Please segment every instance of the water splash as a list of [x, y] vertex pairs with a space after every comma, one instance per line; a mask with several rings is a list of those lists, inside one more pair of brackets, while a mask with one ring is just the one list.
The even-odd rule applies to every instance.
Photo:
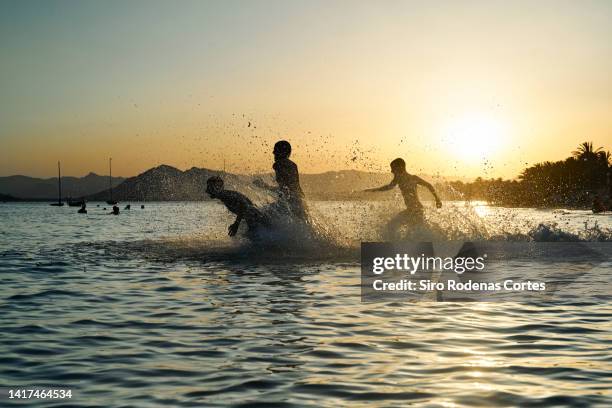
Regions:
[[[257, 237], [249, 239], [242, 229], [237, 237], [229, 238], [226, 233], [231, 217], [222, 206], [211, 204], [206, 210], [207, 223], [198, 231], [179, 229], [176, 235], [166, 235], [77, 244], [94, 246], [97, 251], [85, 247], [83, 253], [98, 253], [104, 251], [117, 258], [130, 259], [136, 255], [149, 260], [172, 262], [179, 260], [207, 263], [222, 261], [251, 263], [302, 262], [357, 262], [361, 241], [385, 241], [385, 224], [402, 209], [396, 202], [329, 201], [309, 203], [310, 223], [302, 223], [276, 216], [274, 230], [261, 231]], [[443, 208], [438, 210], [429, 205], [425, 208], [426, 226], [416, 228], [409, 225], [403, 228], [403, 238], [407, 240], [428, 241], [496, 241], [519, 242], [612, 242], [612, 230], [589, 220], [589, 214], [572, 212], [565, 214], [529, 209], [514, 209], [490, 207], [482, 205], [446, 202]], [[265, 211], [270, 211], [270, 207], [262, 206]]]

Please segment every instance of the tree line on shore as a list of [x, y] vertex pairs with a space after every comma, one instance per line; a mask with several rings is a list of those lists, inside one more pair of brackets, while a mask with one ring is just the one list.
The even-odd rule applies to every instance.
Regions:
[[595, 149], [591, 142], [584, 142], [566, 159], [553, 162], [548, 161], [536, 164], [523, 170], [517, 180], [485, 179], [479, 177], [472, 182], [453, 181], [448, 183], [446, 187], [449, 193], [467, 200], [484, 200], [493, 205], [542, 207], [555, 206], [582, 207], [590, 206], [593, 200], [597, 196], [604, 200], [611, 198], [612, 154], [600, 147]]

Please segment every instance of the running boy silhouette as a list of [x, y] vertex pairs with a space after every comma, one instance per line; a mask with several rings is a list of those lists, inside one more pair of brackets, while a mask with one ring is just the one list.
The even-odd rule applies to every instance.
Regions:
[[275, 160], [273, 167], [278, 187], [269, 186], [260, 179], [254, 180], [254, 184], [260, 188], [264, 188], [277, 193], [279, 198], [278, 202], [286, 207], [292, 216], [305, 221], [307, 217], [306, 207], [304, 201], [304, 194], [301, 188], [299, 180], [299, 173], [297, 165], [289, 159], [292, 149], [290, 143], [282, 139], [275, 144], [273, 152]]
[[372, 192], [387, 191], [392, 189], [397, 185], [400, 189], [407, 209], [398, 214], [389, 221], [387, 228], [391, 238], [395, 239], [399, 228], [405, 224], [421, 225], [425, 223], [423, 212], [423, 206], [418, 198], [417, 191], [417, 186], [421, 185], [427, 188], [435, 198], [437, 208], [441, 208], [442, 204], [432, 185], [418, 176], [409, 174], [406, 170], [406, 165], [404, 159], [398, 158], [390, 162], [391, 171], [394, 176], [393, 180], [387, 185], [381, 187], [363, 190], [367, 192]]
[[249, 234], [254, 233], [259, 227], [269, 227], [270, 223], [266, 216], [254, 205], [248, 197], [238, 192], [224, 189], [224, 182], [219, 176], [212, 176], [207, 181], [207, 186], [206, 191], [211, 198], [219, 199], [225, 205], [228, 210], [237, 216], [235, 222], [228, 227], [228, 236], [235, 236], [242, 220], [244, 219], [248, 227]]

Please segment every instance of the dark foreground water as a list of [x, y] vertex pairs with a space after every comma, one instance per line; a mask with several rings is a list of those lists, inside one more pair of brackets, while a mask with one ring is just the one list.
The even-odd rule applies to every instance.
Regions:
[[[324, 407], [355, 406], [612, 406], [612, 301], [601, 296], [588, 296], [611, 283], [612, 260], [608, 259], [594, 266], [590, 276], [599, 276], [581, 298], [525, 303], [360, 303], [358, 240], [376, 238], [370, 224], [377, 224], [373, 204], [335, 203], [312, 204], [320, 220], [345, 246], [313, 254], [289, 250], [264, 252], [230, 241], [223, 234], [231, 218], [215, 203], [148, 204], [143, 211], [137, 207], [114, 218], [92, 203], [88, 216], [77, 216], [74, 208], [55, 208], [40, 204], [0, 204], [0, 387], [45, 385], [72, 389], [73, 399], [60, 401], [0, 401], [0, 406], [97, 406], [101, 407], [240, 406], [301, 406]], [[584, 212], [491, 209], [479, 206], [458, 218], [452, 208], [440, 213], [438, 221], [456, 240], [462, 231], [478, 238], [609, 240], [610, 217], [596, 217]], [[572, 266], [550, 259], [521, 265], [561, 273]], [[541, 221], [551, 227], [535, 229]]]

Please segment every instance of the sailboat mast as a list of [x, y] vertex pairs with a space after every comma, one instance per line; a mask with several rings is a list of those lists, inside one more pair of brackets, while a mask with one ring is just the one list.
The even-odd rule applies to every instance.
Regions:
[[111, 203], [113, 199], [112, 198], [112, 158], [109, 158], [109, 182], [110, 198]]
[[62, 197], [61, 186], [61, 170], [60, 161], [58, 161], [58, 204], [62, 205], [61, 204], [62, 200], [61, 195]]

